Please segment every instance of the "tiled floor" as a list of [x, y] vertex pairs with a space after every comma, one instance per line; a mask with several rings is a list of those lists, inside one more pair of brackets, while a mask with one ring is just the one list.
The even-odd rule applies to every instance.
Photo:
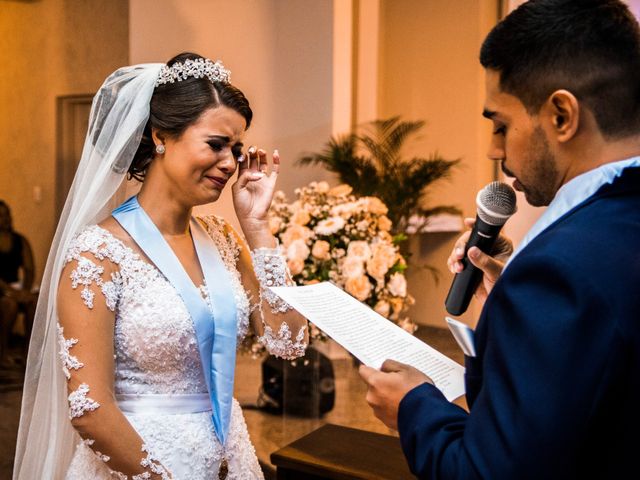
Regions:
[[[326, 423], [332, 423], [391, 435], [395, 434], [375, 418], [365, 400], [366, 388], [360, 379], [351, 359], [337, 348], [330, 348], [328, 352], [333, 359], [336, 385], [336, 400], [335, 407], [321, 418], [313, 419], [269, 414], [252, 408], [256, 403], [261, 382], [261, 361], [242, 356], [238, 357], [235, 396], [245, 408], [244, 413], [248, 428], [258, 456], [268, 477], [273, 473], [269, 457], [272, 452]], [[22, 373], [19, 368], [8, 371], [0, 371], [0, 480], [10, 479], [11, 475], [20, 408]], [[451, 358], [461, 363], [463, 356], [447, 330], [422, 326], [416, 335]], [[19, 348], [14, 353], [19, 356]]]

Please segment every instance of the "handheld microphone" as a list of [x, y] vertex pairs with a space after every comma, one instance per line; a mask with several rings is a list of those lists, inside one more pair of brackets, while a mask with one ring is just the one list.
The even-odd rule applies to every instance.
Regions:
[[467, 257], [468, 249], [475, 246], [485, 253], [490, 253], [502, 227], [511, 215], [516, 212], [516, 194], [511, 186], [502, 182], [494, 181], [479, 191], [476, 198], [477, 210], [476, 220], [469, 239], [466, 245], [462, 262], [464, 269], [455, 275], [445, 302], [446, 311], [453, 315], [460, 315], [466, 311], [473, 295], [484, 273], [472, 264]]

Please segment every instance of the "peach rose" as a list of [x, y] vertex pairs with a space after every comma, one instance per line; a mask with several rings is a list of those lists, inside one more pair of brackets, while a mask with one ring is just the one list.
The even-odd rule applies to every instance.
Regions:
[[384, 215], [388, 212], [388, 208], [381, 200], [376, 197], [361, 197], [358, 202], [363, 210], [373, 213], [373, 214]]
[[320, 260], [327, 260], [331, 258], [330, 249], [330, 244], [323, 240], [319, 240], [314, 243], [311, 251], [312, 255], [316, 258]]
[[269, 219], [269, 224], [270, 232], [274, 235], [279, 231], [281, 227], [283, 222], [281, 218], [276, 216], [270, 216]]
[[303, 209], [299, 209], [292, 215], [291, 219], [291, 223], [303, 226], [307, 224], [308, 224], [311, 219], [310, 215], [307, 211]]
[[287, 248], [286, 253], [287, 258], [291, 260], [298, 260], [303, 261], [310, 255], [310, 250], [303, 239], [297, 239], [292, 242]]
[[389, 301], [392, 311], [390, 318], [397, 320], [400, 314], [403, 310], [405, 306], [405, 302], [404, 302], [403, 298], [397, 297], [390, 297]]
[[339, 185], [334, 187], [330, 189], [328, 193], [333, 196], [345, 196], [349, 195], [352, 191], [352, 187], [347, 184], [341, 184]]
[[397, 325], [399, 326], [409, 333], [412, 334], [418, 329], [418, 327], [409, 317], [405, 317], [403, 318], [398, 320]]
[[300, 225], [293, 224], [288, 227], [282, 235], [281, 238], [283, 247], [288, 248], [293, 241], [301, 239], [305, 241], [314, 235], [310, 229]]
[[288, 260], [287, 263], [288, 266], [291, 274], [293, 276], [300, 274], [304, 269], [304, 261], [300, 260]]
[[383, 231], [388, 231], [392, 228], [392, 223], [390, 219], [385, 215], [382, 216], [378, 218], [378, 228]]
[[389, 315], [390, 311], [390, 305], [387, 301], [381, 300], [379, 301], [378, 301], [374, 307], [374, 311], [386, 318]]
[[367, 261], [366, 269], [367, 273], [377, 280], [380, 283], [384, 281], [384, 277], [389, 269], [386, 262], [379, 256], [374, 256]]
[[346, 280], [345, 286], [345, 290], [357, 299], [361, 301], [366, 300], [369, 296], [371, 292], [372, 286], [369, 280], [366, 275], [362, 275], [358, 277], [353, 277]]

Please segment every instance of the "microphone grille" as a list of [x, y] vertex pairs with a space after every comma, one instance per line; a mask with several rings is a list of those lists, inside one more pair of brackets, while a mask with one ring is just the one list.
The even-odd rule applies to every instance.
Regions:
[[478, 207], [477, 212], [478, 216], [485, 222], [491, 225], [497, 226], [501, 226], [507, 221], [509, 217], [515, 213], [517, 209], [515, 192], [511, 186], [502, 182], [494, 181], [484, 187], [478, 194], [476, 201]]

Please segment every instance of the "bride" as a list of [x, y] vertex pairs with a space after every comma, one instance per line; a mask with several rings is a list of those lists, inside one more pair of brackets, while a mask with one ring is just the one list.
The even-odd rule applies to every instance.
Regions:
[[[186, 52], [163, 64], [150, 64], [121, 68], [109, 76], [94, 99], [84, 151], [49, 254], [29, 353], [13, 479], [208, 479], [213, 478], [254, 479], [263, 477], [239, 406], [233, 395], [236, 345], [252, 327], [270, 353], [287, 359], [303, 355], [308, 340], [306, 321], [267, 288], [291, 283], [285, 261], [268, 227], [267, 215], [281, 161], [276, 150], [269, 161], [266, 151], [254, 148], [243, 150], [242, 138], [253, 116], [245, 95], [229, 83], [229, 72], [219, 63]], [[218, 216], [192, 217], [192, 207], [216, 201], [236, 170], [239, 174], [232, 188], [234, 205], [244, 239]], [[140, 191], [109, 213], [124, 187], [126, 174], [143, 182]]]

